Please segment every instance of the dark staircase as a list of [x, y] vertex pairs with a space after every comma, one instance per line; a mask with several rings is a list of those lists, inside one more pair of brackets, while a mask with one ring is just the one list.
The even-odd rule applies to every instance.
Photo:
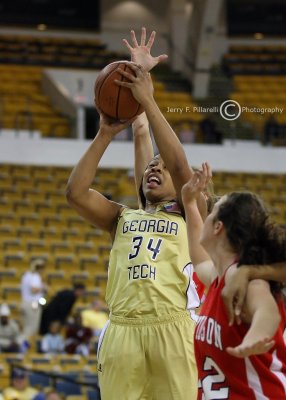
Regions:
[[[204, 99], [195, 99], [197, 104], [202, 107], [219, 107], [225, 101], [229, 99], [229, 95], [233, 89], [233, 84], [231, 79], [225, 75], [220, 68], [217, 67], [212, 69], [211, 74], [209, 86], [209, 96]], [[224, 139], [255, 140], [255, 133], [252, 126], [241, 119], [241, 117], [233, 121], [228, 121], [221, 117], [220, 113], [213, 113], [212, 115], [215, 122], [218, 130], [222, 132]]]
[[163, 82], [165, 85], [167, 90], [171, 92], [180, 91], [184, 92], [191, 93], [192, 89], [192, 85], [191, 84], [180, 72], [176, 72], [172, 70], [168, 64], [159, 64], [153, 69], [152, 74], [157, 80]]

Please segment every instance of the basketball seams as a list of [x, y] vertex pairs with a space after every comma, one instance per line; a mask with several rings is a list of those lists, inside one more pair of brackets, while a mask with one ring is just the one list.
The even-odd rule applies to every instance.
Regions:
[[[115, 71], [118, 67], [117, 63], [115, 66], [114, 64], [114, 68], [112, 68], [110, 72], [108, 72], [110, 73], [105, 75], [105, 76], [102, 80], [101, 85], [100, 85], [98, 90], [96, 91], [95, 96], [97, 105], [99, 106], [100, 102], [99, 104], [98, 98], [99, 100], [101, 90], [105, 82], [109, 77], [109, 75]], [[97, 90], [97, 86], [96, 84], [96, 88]], [[97, 76], [100, 77], [100, 76], [101, 75]]]
[[[123, 86], [119, 86], [119, 89], [117, 97], [116, 106], [116, 119], [118, 120], [119, 118], [118, 113], [119, 109], [120, 95], [122, 87]], [[123, 83], [124, 79], [124, 76], [121, 75], [121, 80]], [[124, 71], [126, 70], [127, 66], [127, 64], [124, 64]], [[119, 64], [118, 68], [122, 67], [121, 66], [121, 64]]]
[[98, 109], [111, 118], [118, 120], [128, 120], [133, 118], [143, 112], [143, 108], [134, 97], [130, 89], [121, 86], [115, 85], [114, 80], [116, 79], [122, 82], [126, 81], [129, 82], [129, 79], [118, 73], [118, 67], [129, 73], [134, 74], [133, 70], [129, 66], [130, 62], [125, 60], [124, 60], [111, 63], [103, 69], [97, 78], [95, 85], [95, 103]]

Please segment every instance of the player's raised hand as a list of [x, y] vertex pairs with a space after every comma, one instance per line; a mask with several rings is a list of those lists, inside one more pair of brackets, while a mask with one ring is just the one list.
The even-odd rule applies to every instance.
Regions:
[[100, 113], [100, 131], [104, 133], [105, 134], [109, 134], [111, 138], [113, 137], [120, 132], [130, 126], [135, 119], [135, 118], [131, 120], [125, 121], [121, 121], [115, 120], [107, 116], [102, 113]]
[[267, 352], [275, 345], [275, 341], [274, 340], [267, 337], [262, 339], [257, 339], [256, 341], [251, 343], [247, 343], [243, 341], [239, 346], [235, 347], [227, 347], [226, 350], [229, 354], [235, 357], [241, 358], [248, 357], [252, 355], [257, 355], [262, 354]]
[[129, 73], [123, 70], [119, 69], [117, 71], [125, 77], [126, 77], [128, 81], [123, 81], [115, 80], [114, 82], [120, 86], [126, 87], [131, 89], [134, 97], [140, 104], [144, 105], [149, 99], [153, 97], [154, 88], [153, 86], [152, 79], [149, 72], [146, 71], [142, 66], [138, 64], [130, 63], [130, 68], [134, 71], [135, 75]]
[[200, 170], [195, 171], [189, 181], [183, 186], [182, 191], [182, 198], [184, 205], [186, 205], [193, 201], [197, 200], [197, 199], [201, 192], [203, 192], [206, 187], [212, 176], [212, 172], [210, 166], [207, 162], [204, 162]]
[[142, 27], [141, 31], [141, 35], [140, 44], [138, 44], [134, 30], [131, 30], [130, 34], [132, 46], [129, 43], [127, 39], [123, 39], [123, 42], [127, 48], [131, 55], [131, 61], [141, 65], [145, 70], [149, 71], [153, 68], [159, 63], [167, 59], [169, 57], [165, 54], [160, 55], [156, 57], [151, 55], [151, 51], [155, 38], [156, 34], [153, 30], [146, 44], [146, 28]]

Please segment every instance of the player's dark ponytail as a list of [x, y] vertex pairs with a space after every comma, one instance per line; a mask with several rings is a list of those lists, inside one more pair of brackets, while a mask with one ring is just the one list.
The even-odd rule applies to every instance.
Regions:
[[[216, 219], [223, 222], [228, 239], [232, 247], [239, 254], [239, 265], [245, 264], [249, 265], [266, 264], [271, 264], [286, 260], [286, 237], [285, 230], [274, 224], [270, 219], [269, 214], [259, 197], [250, 192], [234, 192], [226, 196], [227, 200], [220, 205]], [[280, 284], [272, 282], [271, 287], [272, 291], [276, 292], [281, 289]]]

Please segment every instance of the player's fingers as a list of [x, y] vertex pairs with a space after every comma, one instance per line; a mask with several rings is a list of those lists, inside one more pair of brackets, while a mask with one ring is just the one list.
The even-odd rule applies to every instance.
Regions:
[[127, 78], [132, 82], [134, 82], [136, 78], [136, 76], [133, 76], [135, 75], [128, 73], [130, 72], [125, 71], [120, 68], [119, 67], [117, 71], [122, 75]]
[[129, 120], [124, 123], [126, 129], [128, 127], [136, 120], [137, 116], [133, 117], [133, 118]]
[[269, 351], [275, 344], [275, 340], [270, 340], [267, 344], [266, 342], [265, 348], [266, 346], [266, 351]]
[[202, 165], [202, 175], [205, 180], [206, 181], [210, 179], [209, 174], [209, 172], [206, 164], [205, 161]]
[[153, 31], [152, 32], [149, 39], [147, 44], [146, 46], [149, 50], [151, 49], [155, 39], [156, 33], [157, 32]]
[[207, 162], [203, 163], [205, 164], [206, 173], [209, 180], [210, 179], [212, 178], [212, 170], [210, 164]]
[[246, 357], [244, 356], [245, 352], [240, 349], [240, 347], [234, 347], [236, 348], [228, 347], [226, 349], [227, 353], [235, 357], [240, 358]]
[[122, 81], [116, 80], [114, 80], [115, 84], [119, 85], [120, 86], [131, 88], [133, 87], [133, 84], [129, 82]]
[[136, 77], [133, 78], [135, 78], [140, 75], [140, 74], [143, 75], [144, 73], [144, 72], [148, 74], [140, 64], [130, 63], [129, 64], [130, 68], [135, 72], [136, 76]]
[[123, 121], [120, 123], [120, 127], [122, 130], [127, 128], [133, 123], [134, 119], [133, 117], [133, 119], [125, 121]]
[[146, 28], [144, 27], [142, 27], [141, 32], [141, 39], [140, 46], [145, 46], [146, 38]]
[[132, 43], [134, 47], [138, 47], [138, 44], [134, 30], [131, 30], [130, 34]]
[[205, 170], [204, 172], [204, 167], [202, 164], [202, 169], [198, 170], [195, 172], [195, 176], [197, 176], [197, 182], [198, 186], [202, 189], [205, 187], [206, 181]]
[[237, 290], [235, 298], [234, 313], [238, 323], [238, 320], [240, 324], [240, 320], [242, 309], [242, 308], [244, 301], [244, 294], [240, 291], [242, 290]]
[[122, 40], [124, 44], [127, 48], [129, 51], [130, 53], [133, 49], [127, 40], [128, 39], [124, 39]]
[[158, 63], [163, 62], [168, 58], [168, 55], [166, 54], [161, 54], [163, 55], [158, 55], [160, 56], [156, 57], [156, 59]]

